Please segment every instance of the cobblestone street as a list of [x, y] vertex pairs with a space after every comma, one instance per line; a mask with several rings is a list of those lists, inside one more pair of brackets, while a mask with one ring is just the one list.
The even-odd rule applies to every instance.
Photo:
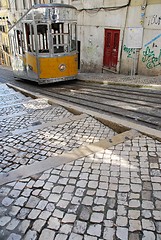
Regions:
[[161, 240], [161, 143], [134, 130], [130, 130], [123, 133], [117, 133], [94, 118], [85, 114], [75, 115], [59, 105], [49, 105], [46, 98], [32, 99], [15, 91], [4, 84], [0, 84], [0, 172], [0, 240], [83, 240]]

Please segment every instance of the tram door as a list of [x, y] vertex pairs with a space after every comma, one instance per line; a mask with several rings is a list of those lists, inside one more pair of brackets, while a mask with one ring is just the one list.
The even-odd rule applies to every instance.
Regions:
[[25, 61], [27, 77], [35, 79], [37, 79], [37, 72], [36, 55], [35, 39], [34, 36], [34, 28], [32, 24], [30, 23], [25, 23], [24, 26], [25, 34], [26, 48]]
[[118, 60], [119, 40], [120, 36], [120, 30], [106, 29], [105, 28], [104, 43], [104, 52], [103, 67], [109, 69], [116, 71], [117, 64]]

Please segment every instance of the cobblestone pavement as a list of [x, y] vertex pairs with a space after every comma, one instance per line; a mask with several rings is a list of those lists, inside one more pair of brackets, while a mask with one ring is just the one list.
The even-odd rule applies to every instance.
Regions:
[[[56, 107], [50, 107], [48, 104], [43, 107], [42, 104], [42, 100], [41, 103], [41, 108], [39, 109], [40, 105], [39, 107], [38, 104], [39, 102], [35, 100], [36, 101], [32, 101], [34, 108], [34, 104], [36, 103], [37, 109], [31, 108], [33, 107], [28, 108], [26, 105], [26, 103], [22, 103], [23, 107], [27, 107], [27, 109], [20, 111], [20, 113], [18, 114], [9, 114], [6, 120], [6, 116], [2, 117], [0, 117], [1, 132], [6, 132], [11, 131], [17, 129], [22, 129], [31, 126], [37, 125], [42, 123], [47, 122], [53, 121], [53, 120], [58, 118], [59, 117], [68, 117], [72, 115], [72, 114], [67, 111], [63, 108], [58, 106]], [[7, 113], [7, 110], [12, 110], [14, 111], [12, 107], [9, 109], [7, 107], [4, 107], [0, 108], [0, 113], [2, 109], [2, 112]]]
[[[161, 143], [146, 136], [141, 135], [125, 141], [119, 144], [115, 144], [110, 140], [112, 146], [107, 149], [97, 151], [90, 155], [78, 158], [65, 164], [61, 164], [57, 167], [48, 169], [34, 175], [4, 184], [0, 184], [0, 240], [67, 240], [119, 240], [161, 240]], [[9, 108], [6, 103], [15, 93], [5, 85], [0, 84], [0, 99], [3, 99], [0, 110], [1, 114], [0, 123], [1, 128], [0, 143], [0, 177], [10, 173], [22, 166], [45, 161], [50, 157], [63, 156], [67, 151], [71, 152], [75, 149], [104, 139], [112, 139], [120, 135], [90, 116], [79, 116], [75, 120], [73, 115], [60, 106], [50, 106], [45, 99], [41, 100], [32, 100], [18, 94], [18, 97], [8, 101]], [[16, 106], [22, 106], [17, 113]], [[16, 135], [11, 131], [18, 129]]]
[[115, 84], [119, 83], [120, 84], [127, 84], [132, 86], [135, 85], [154, 87], [158, 85], [159, 86], [161, 86], [161, 77], [159, 76], [149, 76], [137, 75], [133, 76], [129, 75], [117, 74], [108, 72], [106, 73], [82, 73], [78, 74], [78, 78], [79, 80], [90, 81], [94, 81], [102, 83], [103, 82], [110, 82]]

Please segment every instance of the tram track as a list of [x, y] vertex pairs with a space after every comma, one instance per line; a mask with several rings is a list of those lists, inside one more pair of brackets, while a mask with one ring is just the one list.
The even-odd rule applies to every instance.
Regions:
[[[100, 113], [105, 113], [114, 115], [122, 118], [126, 118], [130, 120], [144, 124], [144, 125], [152, 127], [156, 129], [160, 129], [161, 125], [161, 104], [157, 103], [154, 101], [149, 104], [145, 101], [139, 102], [137, 100], [132, 104], [127, 100], [121, 100], [121, 94], [123, 93], [119, 89], [120, 98], [114, 101], [114, 97], [110, 97], [106, 94], [101, 95], [97, 92], [94, 94], [90, 94], [91, 88], [85, 93], [78, 89], [79, 84], [76, 84], [74, 88], [69, 85], [63, 89], [58, 87], [56, 88], [51, 88], [45, 87], [45, 92], [41, 88], [39, 93], [65, 101], [69, 102], [75, 105], [84, 107], [84, 108], [96, 111]], [[148, 99], [150, 96], [145, 93]], [[101, 90], [97, 85], [97, 89]], [[112, 89], [111, 92], [112, 95]]]
[[[129, 99], [135, 99], [136, 101], [136, 96], [141, 100], [146, 100], [146, 102], [159, 103], [160, 105], [161, 96], [160, 92], [152, 90], [144, 90], [143, 88], [140, 92], [139, 89], [136, 91], [135, 92], [134, 88], [130, 88], [126, 87], [127, 90], [126, 91], [124, 86], [124, 88], [119, 86], [112, 87], [111, 85], [109, 86], [101, 87], [101, 85], [88, 84], [86, 83], [85, 85], [80, 83], [81, 84], [77, 83], [76, 88], [75, 87], [74, 91], [84, 92], [97, 93], [97, 96], [100, 92], [102, 96], [103, 92], [107, 97], [107, 93], [109, 96], [113, 96], [121, 98], [123, 97]], [[71, 85], [67, 85], [63, 90], [64, 91], [67, 89], [71, 89]], [[160, 100], [157, 101], [158, 97]], [[121, 91], [121, 95], [120, 97], [120, 93]], [[149, 99], [150, 96], [150, 101]], [[99, 89], [98, 87], [99, 85]], [[148, 93], [146, 92], [148, 91]]]
[[[126, 108], [126, 110], [130, 110], [135, 108], [136, 106], [136, 104], [130, 104], [128, 101], [124, 101], [124, 100], [119, 103], [120, 99], [115, 99], [115, 98], [96, 94], [95, 95], [91, 94], [88, 93], [88, 95], [77, 93], [77, 95], [75, 94], [76, 96], [70, 94], [70, 98], [76, 98], [81, 100], [85, 98], [89, 101], [92, 102], [97, 103], [95, 104], [99, 103], [117, 108], [121, 109], [120, 108], [121, 106]], [[153, 109], [146, 104], [144, 105], [142, 104], [144, 103], [138, 103], [142, 106], [140, 108], [140, 106], [138, 107], [140, 110], [143, 105], [144, 106], [144, 109], [146, 108], [146, 112], [148, 109], [149, 111]], [[62, 96], [67, 96], [67, 94], [61, 93], [58, 94]], [[155, 114], [154, 112], [154, 116], [158, 117], [158, 114]], [[48, 92], [54, 93], [53, 92], [53, 91], [48, 90]], [[128, 103], [128, 106], [124, 104], [122, 103]], [[160, 107], [159, 103], [157, 107], [160, 108], [161, 106]], [[82, 95], [83, 97], [83, 98], [81, 97]], [[138, 101], [134, 102], [136, 103]], [[160, 112], [159, 114], [161, 116]], [[152, 104], [151, 106], [153, 107]], [[57, 97], [59, 97], [58, 95]], [[94, 96], [94, 100], [93, 98]], [[151, 115], [150, 113], [149, 115]]]
[[[154, 107], [154, 103], [155, 104], [155, 108], [161, 108], [161, 103], [160, 105], [161, 99], [157, 99], [159, 98], [157, 97], [153, 99], [151, 98], [150, 99], [149, 101], [149, 96], [147, 97], [138, 98], [141, 100], [136, 100], [136, 96], [131, 96], [131, 93], [130, 96], [127, 96], [127, 94], [123, 94], [122, 91], [120, 96], [120, 93], [115, 94], [113, 91], [109, 90], [108, 91], [98, 90], [93, 92], [93, 90], [89, 89], [84, 91], [86, 92], [85, 93], [88, 94], [91, 96], [96, 97], [100, 97], [104, 98], [101, 96], [105, 95], [105, 99], [109, 100], [108, 99], [116, 101], [121, 101], [129, 104], [132, 103], [137, 103], [141, 105], [149, 107], [149, 106]], [[78, 94], [84, 93], [82, 90], [79, 91], [75, 90], [71, 90], [73, 93], [77, 93], [78, 91]], [[63, 90], [66, 92], [66, 89]], [[70, 91], [70, 89], [68, 90]], [[146, 103], [145, 101], [146, 99]]]
[[91, 110], [101, 114], [106, 114], [117, 117], [121, 119], [125, 119], [132, 122], [137, 123], [159, 130], [161, 129], [161, 91], [149, 89], [144, 89], [125, 86], [107, 85], [92, 83], [85, 82], [81, 81], [72, 81], [61, 83], [46, 85], [38, 85], [35, 83], [28, 81], [16, 81], [13, 77], [12, 72], [6, 70], [6, 74], [1, 75], [0, 81], [6, 83], [11, 83], [17, 86], [33, 92], [36, 92], [48, 97], [57, 99], [72, 104], [74, 108], [74, 106], [79, 106], [87, 110]]

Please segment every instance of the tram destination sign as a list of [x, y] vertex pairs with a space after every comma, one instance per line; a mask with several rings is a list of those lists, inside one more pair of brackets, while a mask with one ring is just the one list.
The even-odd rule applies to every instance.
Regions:
[[62, 8], [57, 7], [56, 8], [51, 10], [51, 17], [55, 22], [66, 21], [76, 21], [77, 19], [77, 13], [76, 9], [72, 8], [66, 8], [60, 7]]

